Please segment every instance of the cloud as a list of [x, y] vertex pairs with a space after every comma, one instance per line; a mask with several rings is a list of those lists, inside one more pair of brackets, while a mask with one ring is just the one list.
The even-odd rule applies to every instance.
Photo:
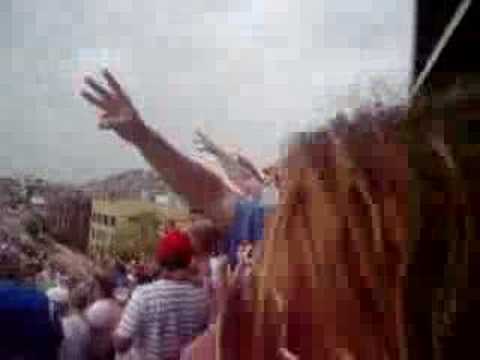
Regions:
[[191, 136], [195, 127], [202, 126], [222, 142], [236, 144], [262, 165], [277, 157], [278, 145], [288, 132], [300, 129], [312, 120], [314, 108], [342, 106], [337, 100], [346, 94], [352, 84], [366, 85], [370, 76], [385, 76], [405, 81], [409, 69], [413, 12], [413, 1], [377, 0], [350, 1], [346, 0], [301, 1], [285, 0], [185, 0], [179, 3], [170, 1], [122, 0], [65, 2], [61, 0], [14, 0], [0, 15], [0, 44], [2, 48], [1, 67], [9, 70], [0, 81], [1, 90], [0, 107], [4, 110], [0, 146], [0, 170], [9, 173], [12, 167], [46, 172], [68, 180], [77, 180], [106, 174], [113, 170], [144, 165], [139, 155], [111, 134], [97, 131], [93, 112], [77, 95], [84, 72], [97, 73], [103, 65], [111, 67], [128, 89], [149, 124], [160, 130], [184, 151], [192, 151]]

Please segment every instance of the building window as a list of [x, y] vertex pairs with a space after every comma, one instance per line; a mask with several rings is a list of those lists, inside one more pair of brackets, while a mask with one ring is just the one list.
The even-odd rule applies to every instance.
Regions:
[[111, 218], [111, 226], [115, 227], [116, 225], [116, 219], [113, 215]]

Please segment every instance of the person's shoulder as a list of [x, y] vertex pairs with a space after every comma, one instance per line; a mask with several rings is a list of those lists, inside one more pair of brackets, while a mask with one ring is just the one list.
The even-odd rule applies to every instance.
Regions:
[[179, 287], [181, 292], [191, 298], [200, 299], [207, 298], [209, 297], [209, 293], [208, 289], [203, 286], [198, 286], [190, 282], [183, 282]]
[[86, 314], [89, 319], [94, 318], [99, 314], [109, 311], [112, 306], [111, 302], [106, 299], [99, 299], [101, 300], [97, 300], [90, 305], [86, 310]]
[[48, 304], [48, 298], [46, 293], [34, 287], [21, 284], [11, 283], [4, 283], [0, 288], [0, 298], [4, 301], [8, 302], [8, 299], [14, 299], [16, 304], [19, 306], [22, 305], [24, 306], [29, 305], [43, 305]]
[[158, 280], [151, 283], [140, 285], [135, 288], [132, 293], [132, 298], [141, 299], [148, 298], [155, 295], [159, 290], [162, 286], [162, 280]]
[[181, 283], [174, 281], [166, 279], [159, 279], [151, 283], [143, 285], [144, 286], [139, 287], [139, 291], [144, 295], [147, 296], [151, 294], [155, 294], [161, 292], [168, 292], [172, 290], [181, 286]]
[[162, 279], [155, 282], [151, 284], [151, 287], [146, 290], [152, 293], [160, 293], [171, 294], [175, 296], [180, 296], [185, 293], [201, 294], [205, 289], [201, 286], [196, 285], [190, 281], [175, 281]]

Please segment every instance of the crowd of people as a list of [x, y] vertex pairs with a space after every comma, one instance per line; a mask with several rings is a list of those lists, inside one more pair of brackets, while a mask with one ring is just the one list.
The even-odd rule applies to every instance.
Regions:
[[83, 97], [101, 112], [99, 127], [114, 130], [121, 138], [133, 145], [176, 192], [183, 195], [199, 215], [188, 230], [170, 229], [161, 235], [155, 257], [158, 268], [150, 277], [139, 280], [128, 266], [103, 267], [91, 282], [73, 284], [61, 276], [42, 276], [44, 286], [23, 283], [13, 243], [0, 252], [0, 359], [133, 359], [137, 360], [235, 359], [447, 359], [474, 347], [468, 330], [477, 320], [476, 291], [470, 291], [476, 271], [476, 234], [478, 226], [477, 166], [480, 152], [464, 139], [472, 123], [480, 114], [477, 91], [466, 86], [462, 94], [419, 99], [399, 106], [369, 104], [348, 115], [340, 114], [315, 131], [297, 135], [285, 157], [279, 160], [274, 176], [268, 181], [254, 172], [241, 174], [235, 186], [178, 151], [165, 137], [148, 127], [126, 93], [110, 72], [103, 72], [107, 86], [88, 76]]
[[148, 272], [143, 265], [133, 262], [125, 264], [120, 261], [104, 261], [93, 271], [91, 279], [73, 280], [53, 265], [47, 264], [43, 270], [35, 274], [25, 273], [21, 262], [19, 249], [13, 244], [2, 247], [0, 271], [0, 318], [4, 324], [0, 349], [0, 359], [116, 360], [165, 359], [191, 359], [190, 342], [214, 325], [221, 300], [225, 293], [227, 280], [239, 275], [241, 270], [249, 265], [250, 252], [248, 242], [242, 243], [237, 256], [237, 265], [235, 271], [230, 270], [225, 258], [214, 249], [219, 240], [219, 232], [210, 220], [198, 218], [189, 229], [180, 230], [168, 225], [160, 238], [156, 253], [152, 254], [157, 266]]

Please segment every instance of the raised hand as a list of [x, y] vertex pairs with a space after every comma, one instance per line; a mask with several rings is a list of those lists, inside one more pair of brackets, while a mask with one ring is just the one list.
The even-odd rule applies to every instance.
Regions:
[[201, 131], [200, 130], [196, 130], [194, 136], [195, 134], [194, 143], [198, 151], [202, 153], [207, 152], [205, 153], [209, 153], [213, 155], [220, 155], [222, 152], [217, 145], [214, 144], [208, 136]]
[[85, 79], [87, 90], [82, 90], [81, 95], [85, 100], [101, 111], [100, 119], [98, 124], [100, 129], [112, 129], [120, 136], [127, 141], [137, 144], [144, 141], [146, 126], [139, 116], [129, 97], [124, 91], [118, 82], [108, 70], [104, 70], [103, 75], [108, 85], [108, 90], [103, 86], [92, 78], [87, 76]]

